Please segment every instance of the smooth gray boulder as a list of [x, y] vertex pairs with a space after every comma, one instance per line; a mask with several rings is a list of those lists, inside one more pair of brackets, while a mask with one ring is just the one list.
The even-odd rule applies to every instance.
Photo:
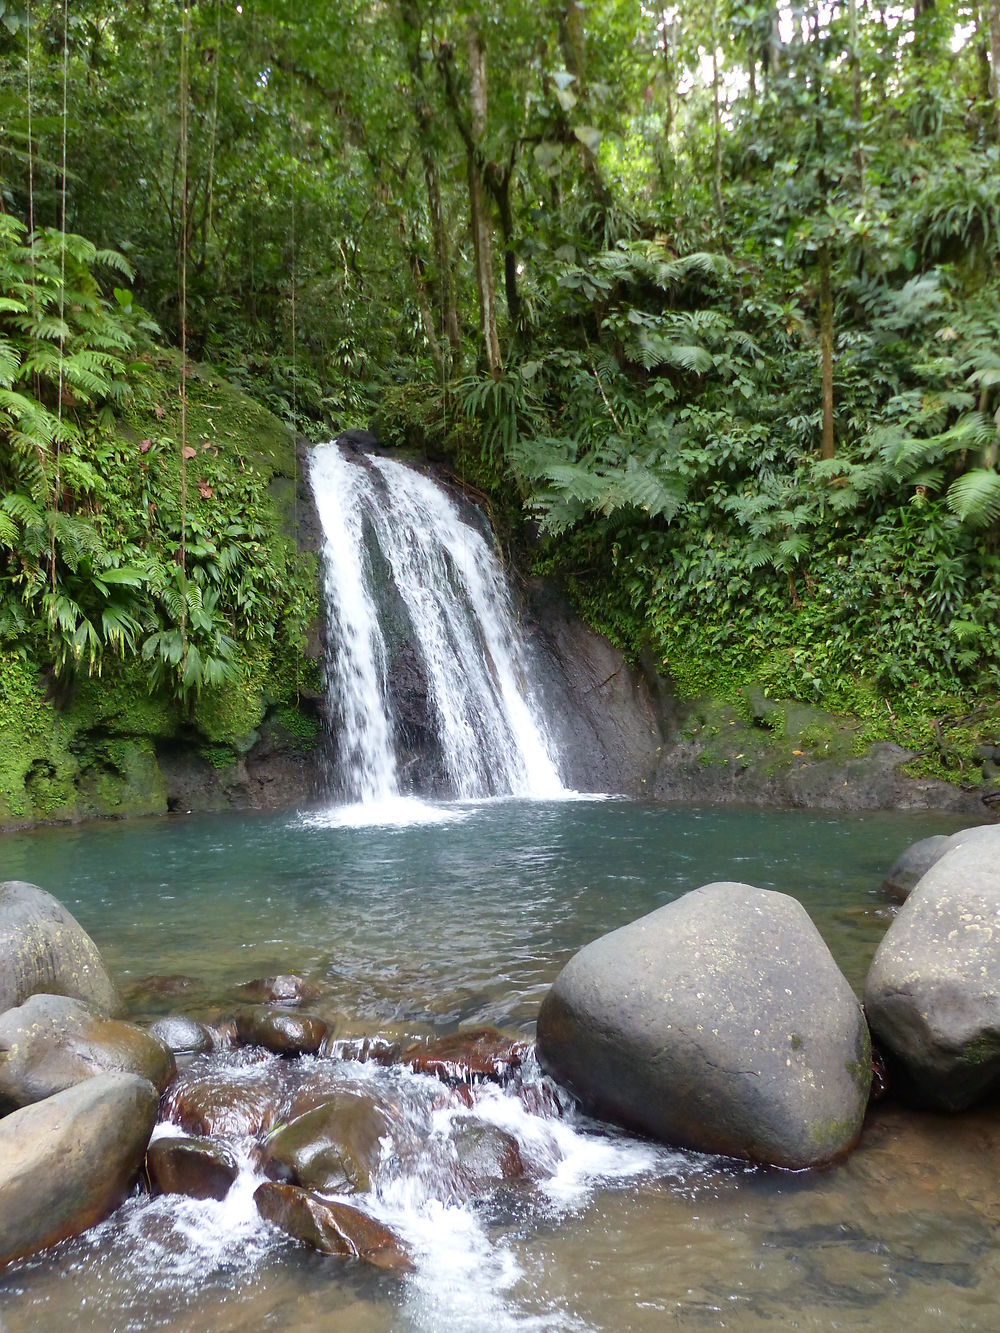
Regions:
[[793, 1168], [825, 1164], [850, 1150], [860, 1133], [871, 1080], [870, 1038], [859, 1003], [803, 907], [791, 896], [726, 881], [702, 887], [583, 948], [565, 967], [540, 1006], [536, 1051], [544, 1068], [573, 1091], [590, 1112], [671, 1144]]
[[881, 889], [886, 896], [897, 902], [904, 902], [923, 876], [944, 855], [953, 848], [984, 836], [988, 838], [997, 832], [997, 825], [979, 825], [962, 830], [952, 835], [936, 835], [917, 841], [905, 849], [893, 864], [882, 882]]
[[36, 1103], [97, 1074], [116, 1072], [133, 1073], [151, 1081], [161, 1093], [176, 1071], [174, 1056], [163, 1043], [134, 1025], [94, 1015], [82, 1002], [59, 995], [34, 994], [22, 1005], [0, 1014], [0, 1112]]
[[881, 891], [895, 902], [903, 903], [921, 878], [950, 847], [950, 835], [935, 835], [917, 841], [909, 845], [893, 863], [881, 884]]
[[36, 1105], [19, 1110], [0, 1121], [0, 1266], [81, 1233], [106, 1218], [123, 1200], [137, 1177], [156, 1118], [158, 1106], [157, 1091], [149, 1082], [134, 1075], [117, 1073], [96, 1076]]
[[1000, 826], [986, 826], [952, 847], [928, 870], [900, 909], [875, 954], [864, 988], [864, 1003], [873, 1034], [892, 1062], [893, 1086], [924, 1103], [955, 1111], [970, 1105], [1000, 1082]]
[[21, 881], [0, 882], [0, 1013], [19, 1005], [35, 993], [60, 994], [81, 1000], [96, 1012], [109, 1016], [118, 1008], [118, 997], [95, 944], [71, 914], [52, 896], [37, 886]]

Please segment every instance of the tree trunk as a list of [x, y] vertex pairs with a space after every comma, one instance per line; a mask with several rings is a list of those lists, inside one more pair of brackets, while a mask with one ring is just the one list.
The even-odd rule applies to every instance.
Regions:
[[489, 374], [497, 379], [503, 371], [499, 344], [493, 264], [492, 235], [484, 191], [481, 145], [485, 133], [487, 114], [487, 89], [485, 55], [478, 30], [473, 24], [468, 31], [468, 47], [470, 74], [470, 105], [471, 109], [470, 132], [471, 146], [467, 154], [467, 168], [477, 287], [484, 347]]
[[997, 136], [1000, 138], [1000, 0], [988, 0], [989, 36], [990, 40], [991, 74], [991, 86], [994, 103]]
[[722, 160], [721, 137], [720, 78], [718, 62], [718, 48], [716, 28], [716, 0], [713, 0], [710, 13], [712, 56], [713, 123], [714, 151], [713, 193], [721, 232], [725, 232], [725, 214], [722, 190]]
[[852, 116], [855, 140], [854, 155], [859, 191], [863, 197], [865, 191], [865, 180], [864, 159], [862, 143], [863, 116], [860, 65], [858, 50], [858, 33], [857, 0], [849, 0], [849, 62], [852, 90]]
[[430, 153], [424, 149], [422, 154], [437, 269], [437, 290], [441, 322], [450, 348], [451, 374], [457, 374], [461, 365], [461, 334], [455, 295], [455, 287], [451, 264], [451, 254], [445, 222], [436, 166]]
[[830, 248], [828, 243], [824, 242], [819, 251], [820, 311], [820, 341], [822, 396], [822, 431], [821, 458], [832, 459], [835, 455], [833, 371], [833, 351], [834, 335]]

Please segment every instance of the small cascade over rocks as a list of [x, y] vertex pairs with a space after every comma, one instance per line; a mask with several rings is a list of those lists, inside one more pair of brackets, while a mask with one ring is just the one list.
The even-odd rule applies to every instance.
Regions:
[[525, 651], [503, 570], [485, 534], [467, 520], [446, 490], [425, 475], [393, 459], [343, 450], [335, 442], [317, 447], [312, 457], [311, 481], [324, 534], [325, 589], [329, 630], [327, 672], [331, 718], [337, 743], [336, 786], [342, 797], [365, 805], [386, 804], [413, 790], [463, 800], [506, 795], [550, 800], [565, 795], [552, 738], [531, 687]]

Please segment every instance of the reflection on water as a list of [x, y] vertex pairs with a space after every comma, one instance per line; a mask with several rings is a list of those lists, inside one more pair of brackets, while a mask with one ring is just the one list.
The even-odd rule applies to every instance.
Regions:
[[[404, 1280], [304, 1251], [261, 1227], [254, 1216], [248, 1172], [223, 1204], [133, 1199], [109, 1224], [0, 1278], [0, 1320], [9, 1333], [48, 1328], [311, 1329], [355, 1331], [463, 1329], [861, 1328], [994, 1329], [998, 1323], [1000, 1205], [989, 1169], [1000, 1149], [1000, 1119], [992, 1109], [953, 1119], [878, 1108], [856, 1153], [838, 1169], [793, 1175], [662, 1150], [582, 1121], [546, 1119], [512, 1096], [491, 1091], [474, 1111], [510, 1134], [545, 1167], [464, 1207], [426, 1183], [413, 1195], [418, 1169], [386, 1174], [373, 1205], [405, 1234], [418, 1259], [417, 1274]], [[0, 838], [0, 878], [28, 878], [57, 894], [93, 934], [138, 1017], [178, 1011], [214, 1019], [234, 1003], [233, 985], [274, 971], [300, 971], [321, 987], [315, 1008], [342, 1035], [413, 1036], [486, 1021], [531, 1036], [540, 997], [562, 964], [580, 945], [700, 884], [727, 877], [792, 892], [803, 901], [856, 987], [890, 918], [876, 890], [883, 871], [908, 841], [957, 826], [946, 818], [677, 811], [625, 802], [501, 803], [462, 807], [457, 820], [358, 827], [337, 820], [217, 817], [52, 830]], [[415, 1161], [456, 1111], [426, 1100], [419, 1076], [355, 1065], [366, 1078], [395, 1078], [407, 1107]]]

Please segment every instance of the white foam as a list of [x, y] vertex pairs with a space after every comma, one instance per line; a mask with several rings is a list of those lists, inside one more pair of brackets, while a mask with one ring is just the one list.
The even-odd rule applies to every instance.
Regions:
[[409, 827], [416, 825], [437, 825], [463, 820], [470, 812], [453, 804], [424, 802], [416, 798], [401, 796], [392, 796], [381, 799], [336, 806], [300, 815], [297, 822], [302, 827], [314, 829], [332, 828]]

